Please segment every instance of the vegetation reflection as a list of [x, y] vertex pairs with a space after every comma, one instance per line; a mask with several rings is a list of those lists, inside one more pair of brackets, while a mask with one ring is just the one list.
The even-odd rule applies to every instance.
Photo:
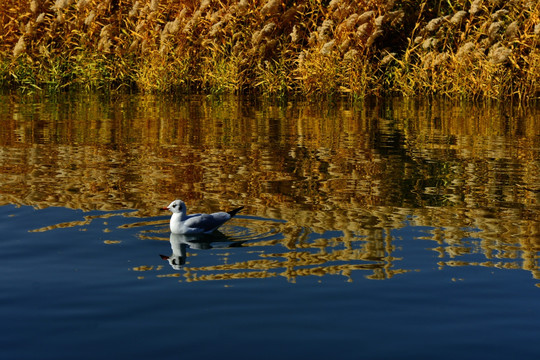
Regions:
[[[533, 109], [394, 100], [352, 105], [345, 103], [322, 105], [297, 103], [281, 106], [233, 98], [211, 99], [193, 96], [188, 100], [148, 96], [104, 97], [89, 95], [69, 95], [44, 100], [5, 95], [0, 102], [1, 127], [0, 132], [0, 204], [32, 205], [38, 208], [57, 206], [87, 210], [139, 209], [137, 217], [156, 216], [155, 210], [177, 197], [189, 202], [194, 211], [210, 211], [244, 204], [250, 217], [285, 220], [286, 224], [277, 226], [276, 238], [243, 243], [254, 257], [246, 263], [225, 263], [218, 258], [214, 265], [202, 267], [187, 263], [191, 280], [209, 279], [212, 270], [216, 277], [284, 276], [291, 280], [299, 276], [338, 273], [346, 275], [356, 270], [368, 270], [372, 278], [389, 278], [408, 269], [393, 257], [395, 244], [391, 232], [407, 225], [431, 228], [425, 238], [433, 240], [440, 266], [478, 265], [525, 269], [538, 279], [539, 222], [540, 132], [538, 112]], [[54, 224], [44, 230], [70, 226], [88, 226], [91, 218], [76, 224]]]

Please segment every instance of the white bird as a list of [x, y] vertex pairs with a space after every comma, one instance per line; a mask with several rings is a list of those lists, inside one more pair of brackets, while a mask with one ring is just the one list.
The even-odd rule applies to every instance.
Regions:
[[187, 211], [185, 203], [180, 200], [175, 200], [169, 205], [161, 210], [170, 210], [172, 214], [170, 221], [170, 229], [173, 234], [195, 235], [198, 234], [208, 234], [213, 232], [218, 228], [237, 214], [241, 210], [244, 208], [243, 206], [227, 212], [218, 212], [210, 214], [195, 214], [187, 215]]

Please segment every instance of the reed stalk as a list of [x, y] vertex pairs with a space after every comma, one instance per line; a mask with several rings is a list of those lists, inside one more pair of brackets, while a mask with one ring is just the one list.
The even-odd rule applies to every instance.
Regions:
[[6, 0], [0, 4], [0, 86], [24, 89], [40, 88], [54, 90], [69, 88], [92, 89], [133, 89], [145, 92], [255, 93], [281, 97], [295, 94], [310, 97], [346, 96], [353, 98], [384, 94], [417, 95], [440, 95], [451, 98], [474, 99], [478, 98], [535, 100], [539, 97], [540, 39], [540, 5], [534, 1], [464, 0], [433, 1], [429, 0], [388, 1], [384, 0], [302, 0], [298, 1], [252, 0], [159, 1], [155, 0], [36, 0], [28, 1]]

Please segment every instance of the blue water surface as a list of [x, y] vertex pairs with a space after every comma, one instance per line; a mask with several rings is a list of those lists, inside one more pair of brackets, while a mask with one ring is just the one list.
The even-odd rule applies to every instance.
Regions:
[[[349, 277], [339, 274], [319, 276], [299, 276], [291, 280], [283, 276], [205, 281], [188, 281], [186, 276], [173, 276], [176, 272], [158, 256], [171, 253], [166, 222], [167, 216], [143, 219], [132, 216], [132, 212], [113, 212], [102, 218], [103, 212], [85, 212], [62, 208], [35, 209], [31, 207], [1, 206], [0, 211], [0, 318], [1, 322], [0, 359], [213, 359], [222, 358], [251, 359], [470, 359], [536, 359], [540, 354], [538, 347], [540, 311], [539, 289], [528, 271], [479, 266], [441, 267], [428, 229], [407, 224], [390, 232], [397, 250], [393, 254], [400, 268], [408, 271], [383, 280], [369, 280], [368, 272], [356, 271]], [[284, 252], [280, 242], [274, 245], [190, 250], [189, 264], [195, 267], [221, 263], [224, 256], [235, 262], [247, 261], [265, 254]], [[84, 220], [86, 216], [98, 216], [86, 224], [69, 223]], [[140, 235], [154, 232], [162, 241]], [[242, 224], [250, 221], [249, 215], [244, 215]], [[140, 271], [142, 264], [152, 270]], [[65, 227], [45, 228], [67, 223]]]

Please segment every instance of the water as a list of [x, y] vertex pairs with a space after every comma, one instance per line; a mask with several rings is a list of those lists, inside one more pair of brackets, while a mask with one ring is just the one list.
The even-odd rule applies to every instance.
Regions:
[[[75, 94], [47, 98], [3, 94], [0, 101], [0, 305], [0, 359], [81, 359], [114, 358], [214, 359], [222, 356], [241, 359], [310, 358], [377, 359], [538, 358], [539, 316], [539, 169], [540, 129], [537, 109], [391, 100], [368, 102], [360, 105], [295, 103], [282, 106], [230, 98], [214, 100], [203, 97], [167, 98], [148, 96], [109, 97]], [[246, 205], [238, 217], [222, 228], [222, 234], [202, 239], [169, 237], [167, 214], [157, 210], [177, 197], [187, 201], [189, 212], [206, 212]]]

